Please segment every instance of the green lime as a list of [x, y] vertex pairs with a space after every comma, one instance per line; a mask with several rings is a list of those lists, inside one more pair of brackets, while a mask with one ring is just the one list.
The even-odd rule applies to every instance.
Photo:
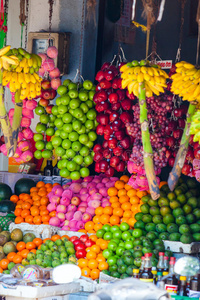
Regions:
[[112, 251], [108, 249], [104, 249], [102, 253], [104, 258], [108, 259], [109, 257], [113, 256], [113, 252]]
[[180, 215], [184, 215], [184, 212], [182, 208], [178, 207], [178, 208], [173, 209], [172, 213], [175, 218], [176, 218]]
[[186, 183], [189, 188], [195, 188], [197, 186], [197, 182], [195, 178], [187, 178], [187, 179]]
[[108, 247], [107, 247], [109, 250], [116, 251], [116, 250], [118, 246], [118, 244], [116, 242], [112, 241], [111, 241], [108, 243]]
[[175, 189], [174, 192], [176, 195], [177, 196], [183, 193], [183, 190], [179, 187]]
[[197, 220], [200, 220], [200, 209], [198, 208], [197, 208], [193, 210], [193, 214], [195, 215]]
[[185, 216], [181, 215], [177, 216], [179, 217], [176, 217], [175, 221], [178, 226], [183, 225], [181, 224], [186, 224], [187, 222], [187, 220]]
[[116, 271], [112, 272], [111, 271], [110, 276], [117, 278], [120, 278], [120, 273]]
[[129, 239], [131, 237], [131, 233], [128, 231], [124, 231], [122, 234], [122, 239], [125, 240]]
[[172, 210], [177, 208], [181, 206], [180, 202], [176, 200], [170, 201], [170, 204], [169, 205]]
[[158, 203], [159, 207], [165, 206], [169, 206], [169, 200], [165, 197], [161, 197], [158, 199]]
[[144, 213], [139, 212], [137, 213], [136, 213], [134, 217], [136, 220], [137, 221], [142, 220], [143, 214]]
[[166, 184], [162, 186], [160, 190], [165, 192], [166, 194], [170, 192], [170, 190], [167, 184]]
[[191, 236], [193, 236], [194, 241], [199, 242], [200, 242], [200, 233], [195, 233]]
[[174, 192], [171, 192], [167, 194], [167, 197], [170, 201], [175, 200], [176, 200], [176, 196]]
[[185, 204], [187, 201], [187, 199], [185, 195], [184, 194], [180, 194], [177, 196], [177, 200], [182, 204]]
[[109, 256], [111, 257], [108, 257], [107, 262], [109, 266], [112, 266], [116, 264], [117, 262], [117, 258], [113, 256]]
[[133, 257], [135, 258], [139, 258], [137, 257], [141, 258], [143, 256], [143, 252], [141, 250], [138, 250], [134, 251]]
[[156, 231], [160, 233], [162, 232], [166, 232], [167, 230], [167, 226], [165, 224], [161, 223], [159, 224], [157, 224], [156, 227]]
[[157, 237], [156, 233], [152, 231], [151, 231], [147, 233], [146, 237], [150, 239], [152, 241], [156, 239]]
[[192, 235], [188, 233], [184, 234], [182, 234], [180, 240], [181, 242], [185, 244], [189, 244], [193, 242], [193, 240], [194, 240]]
[[142, 261], [140, 257], [138, 257], [134, 259], [134, 265], [139, 268], [141, 265], [141, 261]]
[[152, 206], [151, 206], [149, 211], [152, 216], [159, 215], [160, 215], [160, 209], [158, 207]]
[[169, 240], [172, 241], [180, 241], [181, 234], [179, 233], [171, 233], [169, 236]]
[[129, 230], [130, 226], [125, 222], [122, 222], [119, 227], [121, 231], [125, 231]]
[[188, 214], [187, 216], [186, 214], [186, 219], [188, 224], [192, 224], [195, 223], [196, 219], [196, 216], [193, 214]]
[[185, 195], [188, 200], [190, 197], [193, 197], [193, 195], [189, 190]]
[[148, 214], [149, 213], [149, 209], [150, 209], [149, 205], [145, 203], [146, 204], [142, 204], [140, 207], [141, 212], [145, 214]]
[[160, 213], [163, 217], [164, 216], [167, 214], [171, 214], [171, 209], [167, 206], [162, 206], [160, 209]]
[[124, 264], [124, 265], [118, 267], [118, 271], [121, 275], [122, 274], [126, 273], [127, 265]]
[[15, 263], [14, 262], [10, 262], [7, 267], [9, 271], [10, 270], [15, 266]]
[[[123, 257], [124, 263], [128, 266], [134, 264], [134, 258], [130, 255], [126, 255]], [[138, 256], [136, 257], [140, 257], [142, 256]], [[143, 252], [141, 251], [140, 251], [141, 253]]]
[[151, 195], [149, 194], [144, 196], [141, 198], [142, 203], [143, 202], [144, 203], [148, 203], [151, 198]]
[[138, 238], [142, 236], [143, 232], [141, 229], [134, 229], [132, 233], [132, 236], [136, 238]]
[[152, 207], [157, 207], [158, 205], [158, 201], [156, 200], [150, 199], [148, 203], [149, 206]]
[[192, 233], [199, 233], [200, 231], [200, 224], [196, 223], [192, 224], [191, 223], [190, 228]]
[[164, 218], [160, 215], [157, 215], [153, 216], [153, 220], [152, 218], [153, 223], [157, 224], [162, 223], [163, 219]]
[[135, 265], [132, 265], [128, 266], [126, 270], [126, 274], [131, 277], [133, 274], [133, 269], [136, 269], [136, 266]]
[[135, 246], [133, 250], [136, 251], [140, 250], [141, 251], [143, 247], [142, 245], [139, 245]]
[[181, 226], [180, 224], [179, 230], [180, 234], [183, 234], [190, 233], [191, 229], [190, 231], [190, 226], [186, 224], [182, 224]]
[[177, 224], [173, 223], [171, 223], [167, 225], [167, 230], [169, 233], [173, 233], [178, 232], [179, 228]]
[[112, 232], [114, 240], [115, 238], [120, 239], [121, 239], [122, 235], [122, 231], [120, 230], [119, 230], [119, 226], [118, 229], [118, 230], [113, 232]]
[[190, 197], [187, 202], [188, 206], [189, 205], [194, 209], [198, 207], [198, 201], [196, 197]]
[[155, 231], [156, 227], [157, 226], [153, 223], [149, 223], [145, 225], [145, 229], [147, 232], [151, 231]]
[[184, 194], [188, 191], [188, 188], [186, 183], [182, 183], [180, 186], [181, 189], [183, 190]]
[[110, 271], [108, 270], [102, 270], [104, 271], [100, 271], [103, 273], [110, 276]]
[[105, 232], [103, 236], [103, 239], [106, 240], [111, 240], [113, 236], [112, 232], [108, 232], [110, 231], [106, 232]]
[[103, 229], [98, 229], [100, 230], [97, 230], [96, 234], [97, 238], [102, 238], [104, 236], [105, 232]]
[[141, 245], [141, 238], [136, 238], [133, 242], [133, 246], [136, 246]]
[[169, 236], [169, 233], [167, 232], [163, 232], [159, 234], [159, 239], [164, 240], [168, 240]]
[[[127, 273], [124, 273], [120, 276], [120, 279], [124, 279], [129, 277]], [[126, 271], [127, 272], [127, 268]]]
[[142, 218], [142, 221], [145, 223], [150, 223], [152, 220], [152, 216], [149, 214], [144, 214]]
[[107, 224], [104, 224], [101, 229], [102, 229], [106, 232], [111, 231], [110, 228], [111, 230], [111, 226]]
[[117, 271], [117, 267], [118, 268], [116, 264], [114, 265], [109, 266], [109, 271], [112, 272]]
[[173, 223], [175, 220], [173, 215], [171, 214], [166, 214], [163, 218], [163, 223], [167, 225], [170, 223]]
[[118, 246], [116, 249], [116, 253], [118, 256], [122, 256], [122, 255], [124, 251], [124, 247]]
[[183, 210], [186, 215], [191, 213], [192, 211], [192, 207], [190, 205], [186, 204], [183, 206]]
[[116, 231], [120, 231], [119, 226], [115, 225], [114, 225], [110, 227], [110, 231], [113, 233]]
[[145, 228], [145, 224], [142, 220], [138, 220], [134, 225], [135, 230], [137, 228], [144, 229]]

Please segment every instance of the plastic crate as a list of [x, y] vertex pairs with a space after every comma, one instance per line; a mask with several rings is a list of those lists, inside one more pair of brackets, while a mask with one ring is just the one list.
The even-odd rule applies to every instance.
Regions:
[[13, 214], [5, 214], [4, 216], [0, 215], [0, 226], [1, 226], [3, 231], [5, 231], [9, 230], [9, 226], [13, 221], [14, 223], [15, 217], [15, 215]]
[[164, 240], [165, 249], [177, 253], [191, 254], [195, 254], [200, 253], [200, 242], [194, 242], [190, 244], [183, 244], [182, 242], [172, 241]]
[[199, 298], [190, 298], [186, 296], [171, 296], [173, 299], [178, 300], [189, 300], [190, 299], [195, 300], [199, 300]]
[[48, 225], [43, 224], [39, 225], [33, 225], [26, 223], [14, 224], [16, 223], [11, 223], [9, 226], [9, 231], [11, 232], [13, 229], [18, 228], [22, 230], [23, 234], [30, 233], [34, 233], [36, 237], [44, 239], [47, 238], [51, 238], [52, 235], [57, 234], [57, 233], [60, 228]]

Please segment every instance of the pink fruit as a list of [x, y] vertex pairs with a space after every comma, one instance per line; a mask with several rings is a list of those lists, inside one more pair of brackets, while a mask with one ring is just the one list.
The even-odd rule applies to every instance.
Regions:
[[33, 99], [26, 101], [26, 108], [30, 110], [34, 110], [37, 106], [37, 101]]
[[80, 200], [82, 201], [86, 201], [89, 195], [90, 194], [83, 194], [81, 195], [80, 196]]
[[49, 192], [47, 195], [49, 199], [53, 196], [54, 196], [54, 193], [53, 192]]
[[109, 201], [105, 201], [102, 203], [102, 207], [110, 206], [110, 202]]
[[92, 215], [93, 217], [95, 214], [95, 208], [91, 207], [87, 207], [86, 209], [86, 213], [88, 213]]
[[19, 158], [22, 154], [22, 151], [18, 148], [17, 148], [15, 153], [13, 157], [15, 158]]
[[69, 198], [65, 197], [62, 197], [60, 200], [60, 204], [66, 206], [68, 206], [70, 203], [71, 202]]
[[78, 197], [73, 197], [71, 200], [71, 204], [75, 204], [73, 205], [78, 206], [81, 202], [80, 198]]
[[63, 190], [64, 189], [60, 186], [57, 186], [57, 187], [54, 193], [56, 194], [54, 195], [60, 196], [58, 197], [62, 196]]
[[76, 225], [77, 229], [79, 230], [80, 229], [84, 229], [84, 225], [83, 221], [78, 221]]
[[99, 191], [95, 188], [91, 188], [90, 190], [89, 188], [89, 194], [91, 195], [98, 192]]
[[100, 188], [99, 191], [100, 194], [105, 197], [107, 196], [107, 190], [104, 186], [103, 188]]
[[82, 182], [81, 186], [82, 184], [82, 188], [86, 188], [88, 183], [86, 182]]
[[83, 181], [84, 182], [91, 182], [93, 178], [92, 176], [88, 176], [84, 178]]
[[72, 183], [70, 186], [70, 191], [71, 189], [73, 193], [79, 193], [82, 187], [80, 183]]
[[39, 76], [42, 77], [45, 75], [45, 71], [43, 67], [42, 66], [39, 70]]
[[18, 147], [20, 151], [21, 150], [23, 152], [29, 149], [29, 143], [26, 141], [22, 141], [18, 143]]
[[22, 132], [25, 139], [28, 140], [32, 139], [34, 134], [33, 135], [33, 131], [29, 128], [25, 128]]
[[47, 55], [51, 58], [55, 59], [58, 55], [58, 49], [54, 46], [50, 46], [52, 47], [48, 47], [47, 51]]
[[[102, 195], [100, 193], [96, 193], [92, 195], [93, 200], [99, 200], [99, 202], [102, 198]], [[107, 193], [106, 194], [107, 196]]]
[[33, 110], [31, 110], [27, 108], [23, 108], [22, 111], [22, 115], [27, 118], [29, 119], [33, 119], [34, 117], [34, 115]]
[[49, 75], [51, 79], [60, 77], [60, 70], [58, 68], [54, 68], [53, 70], [49, 72]]
[[25, 108], [26, 108], [26, 104], [27, 100], [25, 99], [23, 100], [22, 111], [24, 107]]
[[70, 227], [66, 225], [65, 225], [60, 229], [64, 231], [69, 231], [70, 229]]
[[113, 187], [113, 182], [107, 182], [106, 185], [107, 188]]
[[68, 206], [68, 211], [70, 211], [74, 212], [78, 209], [77, 208], [75, 205], [71, 204]]
[[85, 223], [91, 220], [92, 218], [92, 216], [88, 213], [84, 213], [82, 216], [82, 221]]
[[109, 178], [103, 178], [102, 183], [106, 183], [109, 182]]
[[193, 169], [196, 170], [200, 170], [200, 160], [198, 159], [194, 159], [192, 163], [193, 163]]
[[10, 109], [8, 114], [9, 118], [13, 118], [14, 114], [14, 108], [13, 108], [11, 109]]
[[7, 149], [5, 144], [2, 144], [0, 148], [1, 152], [6, 156], [7, 156]]
[[26, 128], [30, 127], [31, 123], [31, 119], [26, 117], [22, 117], [21, 122], [21, 127], [26, 127]]
[[73, 219], [74, 212], [70, 211], [68, 211], [65, 215], [66, 219], [69, 220]]
[[47, 210], [50, 212], [56, 210], [56, 203], [50, 203], [49, 205], [48, 203]]
[[88, 206], [94, 208], [96, 208], [100, 206], [101, 202], [98, 200], [92, 200], [88, 202]]
[[33, 158], [33, 153], [29, 150], [25, 150], [27, 151], [24, 151], [20, 157], [20, 159], [24, 161], [24, 162], [28, 162], [29, 161]]
[[96, 186], [97, 189], [100, 189], [105, 187], [106, 186], [102, 183], [98, 183]]
[[59, 213], [66, 213], [67, 209], [66, 206], [60, 204], [60, 205], [57, 206], [56, 211]]
[[82, 188], [80, 191], [80, 195], [88, 194], [87, 193], [87, 188]]
[[86, 207], [82, 206], [79, 206], [77, 210], [78, 211], [82, 212], [82, 213], [86, 212]]
[[88, 190], [94, 188], [96, 188], [96, 183], [94, 182], [90, 182], [89, 184], [88, 182], [87, 188]]
[[60, 200], [60, 197], [59, 197], [55, 195], [53, 195], [53, 196], [49, 198], [49, 200], [52, 204], [53, 203], [59, 204]]
[[79, 206], [80, 207], [87, 207], [87, 203], [86, 202], [82, 202]]
[[55, 226], [59, 227], [60, 225], [60, 221], [58, 217], [52, 217], [49, 221], [49, 225], [54, 226]]
[[60, 220], [62, 223], [65, 219], [65, 214], [61, 212], [57, 213], [56, 215]]
[[62, 83], [60, 79], [61, 78], [54, 78], [52, 79], [51, 80], [51, 87], [55, 90], [59, 89], [58, 88]]
[[42, 65], [47, 58], [47, 55], [44, 53], [38, 53], [38, 54], [42, 59]]
[[42, 66], [46, 73], [47, 70], [47, 72], [51, 71], [55, 68], [55, 64], [53, 60], [54, 59], [48, 59], [48, 58], [43, 62]]
[[64, 190], [63, 194], [62, 192], [62, 197], [66, 197], [70, 199], [72, 198], [73, 194], [71, 190], [67, 189], [68, 190]]
[[76, 211], [74, 214], [73, 219], [77, 220], [75, 221], [80, 221], [82, 218], [82, 212], [80, 211]]
[[78, 221], [73, 219], [69, 221], [69, 225], [68, 225], [71, 229], [76, 227], [77, 222]]

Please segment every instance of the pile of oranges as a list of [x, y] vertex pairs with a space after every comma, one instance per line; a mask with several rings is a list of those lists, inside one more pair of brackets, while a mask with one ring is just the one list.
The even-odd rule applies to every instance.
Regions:
[[86, 248], [86, 258], [80, 258], [77, 263], [81, 270], [81, 275], [87, 277], [88, 277], [94, 280], [99, 278], [100, 272], [104, 270], [107, 270], [109, 266], [102, 254], [103, 250], [107, 249], [108, 243], [109, 242], [102, 239], [98, 239], [95, 235], [91, 235], [89, 238], [93, 240], [96, 244], [90, 247]]
[[127, 222], [132, 229], [136, 221], [134, 217], [136, 213], [140, 211], [140, 205], [142, 204], [141, 199], [143, 196], [147, 195], [147, 191], [141, 191], [134, 189], [129, 185], [127, 184], [129, 179], [128, 175], [123, 175], [120, 179], [115, 182], [115, 186], [109, 188], [107, 192], [110, 197], [109, 201], [111, 204], [111, 206], [101, 207], [101, 206], [95, 209], [95, 215], [91, 221], [85, 223], [85, 230], [79, 230], [85, 232], [92, 233], [96, 232], [99, 228], [100, 230], [104, 224], [114, 225], [118, 225], [122, 222]]
[[32, 187], [30, 190], [30, 194], [27, 194], [23, 193], [19, 195], [19, 197], [16, 195], [11, 196], [10, 200], [17, 204], [16, 205], [14, 213], [16, 217], [15, 219], [15, 223], [18, 224], [25, 222], [26, 223], [38, 225], [43, 224], [49, 224], [49, 221], [51, 217], [55, 216], [56, 212], [54, 211], [50, 213], [47, 209], [47, 205], [49, 204], [49, 200], [47, 196], [49, 192], [51, 192], [53, 185], [49, 183], [45, 184], [44, 182], [40, 181], [36, 184], [36, 187]]

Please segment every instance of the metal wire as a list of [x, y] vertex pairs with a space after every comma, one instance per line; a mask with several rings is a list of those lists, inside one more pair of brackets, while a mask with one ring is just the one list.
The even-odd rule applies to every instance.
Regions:
[[[4, 11], [6, 22], [5, 26], [7, 27], [8, 14], [8, 10], [9, 0], [5, 0], [4, 5]], [[8, 44], [7, 43], [7, 29], [5, 32], [4, 45]]]
[[24, 46], [26, 50], [27, 48], [28, 33], [28, 22], [29, 8], [29, 0], [26, 0], [26, 12], [25, 16], [26, 14], [25, 23], [25, 39]]
[[54, 0], [49, 0], [49, 46], [51, 46], [50, 43], [51, 37], [52, 23], [53, 8]]
[[85, 9], [85, 0], [83, 0], [82, 7], [81, 25], [81, 31], [80, 40], [79, 55], [79, 65], [78, 69], [79, 71], [78, 76], [78, 80], [80, 80], [81, 76], [80, 72], [81, 72], [82, 57], [83, 51], [83, 39], [84, 29], [84, 25]]

